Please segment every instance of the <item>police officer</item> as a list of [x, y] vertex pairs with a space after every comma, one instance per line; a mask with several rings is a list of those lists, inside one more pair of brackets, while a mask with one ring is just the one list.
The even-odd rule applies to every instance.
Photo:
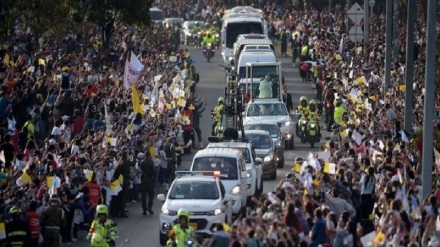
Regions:
[[130, 185], [131, 174], [131, 170], [130, 167], [134, 165], [133, 164], [128, 158], [128, 149], [124, 148], [123, 147], [121, 154], [121, 158], [118, 163], [118, 165], [115, 170], [114, 173], [113, 177], [113, 181], [117, 180], [121, 174], [123, 176], [123, 180], [122, 189], [119, 193], [116, 199], [115, 206], [116, 214], [121, 217], [129, 217], [126, 213], [125, 206], [128, 201], [128, 196]]
[[49, 202], [49, 206], [43, 214], [41, 219], [42, 231], [43, 238], [45, 247], [59, 247], [60, 237], [60, 229], [62, 225], [62, 219], [63, 215], [62, 210], [60, 207], [61, 202], [58, 195], [51, 195]]
[[223, 97], [219, 97], [218, 100], [218, 105], [214, 108], [213, 113], [213, 118], [212, 133], [213, 136], [218, 136], [219, 134], [219, 130], [222, 125], [223, 114], [224, 106], [224, 99]]
[[169, 133], [168, 140], [165, 146], [165, 153], [167, 160], [167, 170], [166, 179], [167, 187], [171, 184], [174, 179], [175, 175], [175, 170], [177, 158], [176, 157], [176, 137], [173, 131]]
[[[141, 197], [142, 203], [143, 215], [146, 215], [146, 211], [153, 215], [152, 207], [154, 198], [154, 179], [156, 175], [156, 172], [153, 160], [152, 160], [150, 152], [140, 153], [137, 155], [138, 159], [142, 160], [139, 167], [142, 174], [141, 177]], [[146, 199], [148, 193], [148, 208], [147, 205], [147, 197]]]
[[115, 246], [115, 242], [117, 231], [116, 223], [115, 223], [110, 219], [108, 217], [109, 213], [107, 205], [101, 204], [96, 207], [96, 214], [97, 218], [93, 221], [91, 226], [87, 237], [90, 241], [91, 247]]
[[9, 213], [12, 218], [12, 220], [5, 225], [6, 229], [7, 242], [7, 246], [16, 247], [20, 247], [25, 246], [29, 243], [30, 237], [30, 233], [28, 227], [27, 229], [27, 225], [22, 218], [22, 211], [19, 207], [15, 206], [13, 206], [9, 211]]
[[172, 229], [171, 228], [171, 232], [175, 234], [174, 243], [170, 241], [167, 242], [167, 246], [187, 247], [187, 241], [191, 241], [194, 235], [194, 229], [190, 226], [189, 225], [189, 212], [183, 209], [179, 209], [178, 212], [178, 224], [174, 225]]

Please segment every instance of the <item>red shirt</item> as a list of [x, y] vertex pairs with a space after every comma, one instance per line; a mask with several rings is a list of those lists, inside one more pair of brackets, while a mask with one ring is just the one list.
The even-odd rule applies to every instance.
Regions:
[[89, 199], [93, 206], [96, 207], [99, 203], [100, 198], [101, 194], [101, 189], [99, 185], [95, 182], [89, 182], [85, 185], [88, 189], [88, 193]]
[[28, 227], [31, 233], [31, 239], [37, 239], [39, 238], [40, 228], [40, 222], [38, 214], [35, 212], [27, 212], [27, 217]]
[[185, 123], [185, 125], [183, 127], [184, 131], [193, 131], [193, 111], [191, 110], [182, 110], [181, 113], [182, 117], [184, 116], [188, 116], [189, 123]]
[[85, 121], [83, 117], [82, 116], [78, 116], [78, 118], [77, 116], [74, 122], [73, 129], [73, 133], [76, 135], [80, 134], [82, 132], [84, 125]]

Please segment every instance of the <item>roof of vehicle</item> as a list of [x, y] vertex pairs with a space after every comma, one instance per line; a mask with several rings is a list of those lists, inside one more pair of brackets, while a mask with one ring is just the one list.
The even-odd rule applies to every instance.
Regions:
[[183, 24], [184, 20], [183, 18], [169, 17], [171, 18], [165, 18], [164, 21], [171, 21], [182, 22]]
[[256, 99], [252, 99], [252, 101], [248, 104], [253, 104], [251, 103], [258, 104], [275, 103], [282, 103], [280, 99], [278, 98], [254, 98]]
[[245, 130], [245, 134], [247, 135], [249, 134], [253, 135], [251, 134], [260, 135], [266, 135], [270, 136], [269, 132], [264, 130]]
[[245, 45], [242, 51], [243, 52], [268, 52], [273, 51], [273, 49], [271, 45], [263, 44], [264, 45], [252, 44], [248, 44], [246, 45]]
[[[245, 125], [244, 123], [244, 126], [249, 125], [274, 125], [278, 127], [278, 125], [276, 121], [264, 120], [254, 120], [254, 121], [246, 123]], [[246, 129], [245, 131], [247, 131]]]
[[217, 143], [209, 143], [207, 147], [208, 148], [228, 148], [226, 147], [233, 148], [247, 148], [252, 146], [249, 143], [245, 142], [219, 142]]
[[212, 176], [194, 175], [193, 176], [189, 175], [183, 175], [181, 176], [176, 176], [176, 181], [174, 182], [182, 181], [186, 182], [195, 181], [216, 181], [216, 177]]
[[235, 149], [227, 148], [207, 148], [209, 149], [204, 149], [199, 151], [195, 154], [194, 158], [207, 157], [226, 157], [235, 158], [243, 153]]
[[255, 40], [268, 39], [270, 40], [267, 35], [261, 34], [240, 34], [237, 38], [237, 42], [240, 41], [247, 40], [245, 39]]
[[152, 8], [151, 6], [150, 11], [152, 10], [155, 10], [162, 11], [159, 7], [155, 6], [153, 7]]
[[263, 21], [263, 19], [256, 17], [243, 15], [241, 16], [234, 16], [224, 21], [224, 24], [232, 23], [243, 22], [257, 22], [262, 23]]

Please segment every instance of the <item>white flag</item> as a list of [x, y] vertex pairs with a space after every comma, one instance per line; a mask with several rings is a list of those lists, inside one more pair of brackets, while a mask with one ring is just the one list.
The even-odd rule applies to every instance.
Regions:
[[409, 143], [409, 140], [405, 132], [406, 131], [400, 130], [401, 135], [402, 137], [402, 141], [406, 142], [404, 143]]
[[130, 62], [135, 69], [139, 72], [141, 72], [142, 71], [144, 67], [140, 61], [137, 57], [133, 52], [132, 53], [131, 51]]
[[140, 71], [139, 71], [134, 67], [132, 63], [127, 60], [126, 59], [124, 74], [124, 85], [126, 89], [130, 89], [132, 83], [136, 83], [140, 75]]
[[104, 103], [105, 112], [105, 116], [106, 132], [106, 136], [108, 136], [112, 135], [112, 125], [110, 117], [108, 113], [108, 109], [106, 108], [108, 108], [106, 103]]
[[338, 53], [339, 51], [339, 54], [343, 55], [342, 54], [344, 46], [344, 36], [346, 35], [342, 35], [340, 41]]

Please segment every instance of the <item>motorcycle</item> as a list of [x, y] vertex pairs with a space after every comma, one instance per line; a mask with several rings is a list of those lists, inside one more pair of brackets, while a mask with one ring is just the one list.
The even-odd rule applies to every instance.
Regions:
[[321, 137], [321, 134], [319, 128], [319, 123], [314, 119], [312, 119], [308, 122], [307, 127], [306, 138], [308, 143], [310, 143], [310, 147], [313, 148], [314, 148], [314, 144], [320, 141]]
[[314, 144], [320, 141], [321, 137], [320, 129], [318, 121], [314, 119], [309, 120], [304, 116], [298, 113], [298, 124], [296, 130], [296, 135], [300, 138], [302, 143], [310, 143], [311, 148], [314, 148]]
[[208, 43], [206, 47], [203, 48], [203, 53], [206, 58], [207, 58], [207, 62], [210, 62], [210, 60], [213, 56], [214, 58], [215, 53], [215, 49], [211, 43]]
[[298, 112], [297, 114], [298, 118], [298, 122], [296, 128], [296, 137], [297, 135], [300, 139], [302, 143], [306, 143], [306, 136], [307, 120], [305, 116], [303, 116]]

